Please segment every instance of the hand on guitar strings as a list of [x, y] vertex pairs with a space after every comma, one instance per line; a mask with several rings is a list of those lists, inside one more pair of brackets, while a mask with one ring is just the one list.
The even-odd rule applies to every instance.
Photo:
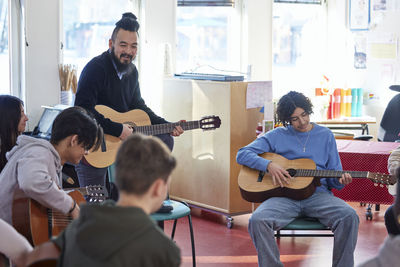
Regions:
[[284, 187], [284, 184], [289, 184], [291, 179], [293, 179], [287, 171], [279, 165], [273, 162], [270, 162], [268, 165], [267, 170], [270, 175], [271, 175], [274, 186], [275, 185], [279, 184], [281, 186], [279, 187]]
[[344, 173], [340, 179], [339, 180], [339, 181], [341, 184], [346, 185], [352, 182], [352, 178], [350, 174], [348, 173]]
[[[173, 132], [171, 132], [171, 135], [176, 137], [181, 135], [184, 131], [182, 127], [179, 125], [177, 125], [173, 130]], [[186, 120], [181, 120], [178, 122], [186, 122]]]
[[131, 125], [127, 124], [122, 124], [123, 126], [123, 128], [120, 136], [119, 137], [122, 141], [124, 140], [133, 133], [133, 129]]

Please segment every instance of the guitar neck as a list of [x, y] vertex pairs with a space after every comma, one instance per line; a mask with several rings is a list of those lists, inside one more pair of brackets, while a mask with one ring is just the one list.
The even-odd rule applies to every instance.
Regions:
[[83, 195], [83, 196], [87, 197], [90, 202], [100, 202], [104, 201], [108, 197], [108, 193], [106, 189], [102, 186], [85, 186], [87, 187], [71, 188], [67, 188], [63, 190], [68, 191], [77, 191]]
[[346, 171], [326, 170], [322, 170], [302, 169], [296, 169], [296, 174], [293, 176], [300, 177], [307, 177], [328, 178], [340, 178], [344, 173], [348, 173], [354, 178], [362, 178], [369, 177], [369, 172], [365, 171]]
[[200, 121], [190, 121], [188, 122], [184, 122], [170, 123], [151, 125], [140, 126], [136, 126], [134, 127], [135, 131], [146, 135], [156, 135], [168, 133], [171, 133], [176, 126], [180, 125], [184, 131], [189, 130], [196, 129], [200, 128]]

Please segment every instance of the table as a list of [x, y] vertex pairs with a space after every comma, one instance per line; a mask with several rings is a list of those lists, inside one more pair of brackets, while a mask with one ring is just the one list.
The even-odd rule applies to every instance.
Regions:
[[[343, 170], [356, 171], [367, 171], [388, 174], [387, 167], [387, 161], [391, 151], [400, 146], [400, 143], [390, 142], [360, 141], [354, 140], [336, 140], [339, 153], [343, 168]], [[389, 194], [386, 186], [374, 185], [374, 183], [368, 179], [353, 179], [353, 182], [346, 186], [341, 190], [332, 189], [334, 195], [346, 201], [379, 204], [392, 204], [394, 200], [393, 196]]]
[[[362, 130], [362, 134], [367, 133], [365, 134], [369, 134], [368, 124], [375, 124], [376, 122], [376, 118], [372, 117], [358, 117], [360, 118], [354, 117], [356, 118], [342, 119], [336, 119], [320, 121], [316, 122], [318, 124], [328, 125], [327, 127], [333, 130], [341, 129], [348, 130]], [[359, 125], [357, 126], [348, 126], [350, 125]]]

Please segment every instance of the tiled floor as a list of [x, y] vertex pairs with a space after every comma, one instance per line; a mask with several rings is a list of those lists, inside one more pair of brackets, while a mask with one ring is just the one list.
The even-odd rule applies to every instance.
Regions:
[[[247, 230], [247, 226], [249, 215], [234, 216], [234, 225], [232, 229], [227, 229], [226, 224], [225, 217], [218, 214], [202, 211], [196, 208], [192, 208], [192, 215], [195, 239], [197, 266], [237, 267], [246, 266], [252, 267], [257, 266], [257, 255]], [[318, 267], [331, 266], [332, 251], [333, 243], [333, 237], [282, 237], [278, 242], [281, 255], [281, 260], [285, 266], [290, 267], [304, 266], [311, 267]], [[381, 211], [373, 211], [373, 221], [367, 221], [365, 217], [365, 207], [361, 207], [359, 203], [348, 203], [355, 208], [360, 218], [360, 224], [358, 241], [355, 253], [355, 263], [356, 265], [377, 254], [379, 248], [387, 234], [384, 224], [384, 213], [387, 207], [386, 205], [381, 205]], [[183, 266], [192, 266], [192, 262], [189, 229], [186, 218], [182, 218], [178, 222], [175, 239], [177, 244], [181, 249]], [[172, 226], [172, 222], [165, 222], [165, 233], [170, 234]]]

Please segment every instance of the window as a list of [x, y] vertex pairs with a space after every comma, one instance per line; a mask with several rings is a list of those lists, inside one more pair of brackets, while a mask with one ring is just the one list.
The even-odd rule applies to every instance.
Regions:
[[0, 0], [0, 94], [10, 94], [10, 66], [9, 47], [9, 43], [8, 26], [9, 22], [8, 11], [8, 0]]
[[110, 38], [116, 22], [121, 18], [122, 14], [133, 10], [133, 0], [114, 0], [111, 2], [108, 0], [69, 0], [63, 2], [63, 16], [64, 38], [63, 63], [77, 66], [77, 72], [78, 78], [84, 66], [94, 57], [100, 54], [108, 49], [108, 41]]
[[320, 83], [324, 74], [326, 57], [326, 19], [325, 5], [293, 4], [273, 3], [273, 66], [274, 96], [278, 97], [290, 90], [304, 91], [317, 87]]
[[229, 71], [238, 71], [240, 68], [240, 46], [240, 28], [238, 24], [239, 19], [238, 12], [235, 8], [222, 6], [199, 6], [193, 7], [189, 6], [178, 6], [177, 11], [177, 36], [176, 71], [178, 73], [188, 71], [210, 73], [223, 73]]

